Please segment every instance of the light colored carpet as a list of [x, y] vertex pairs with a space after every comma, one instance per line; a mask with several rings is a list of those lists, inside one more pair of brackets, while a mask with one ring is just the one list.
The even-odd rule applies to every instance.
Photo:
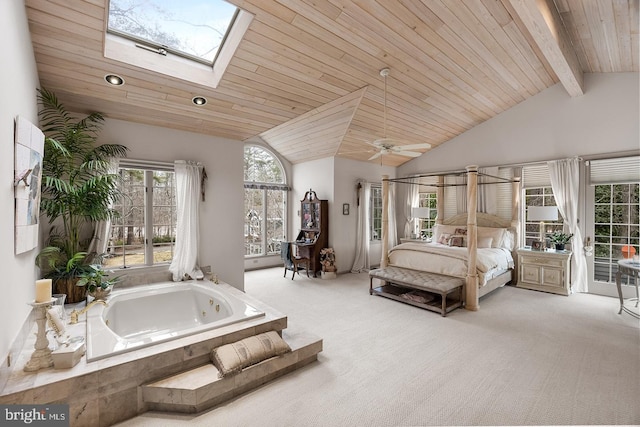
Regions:
[[640, 327], [637, 320], [626, 314], [618, 315], [618, 301], [612, 298], [582, 294], [567, 297], [509, 287], [497, 290], [480, 301], [480, 311], [455, 310], [446, 317], [405, 304], [368, 294], [368, 274], [344, 274], [333, 280], [282, 277], [282, 268], [252, 271], [246, 274], [246, 292], [288, 315], [289, 323], [324, 338], [324, 349], [317, 362], [206, 412], [192, 416], [148, 412], [120, 425], [126, 426], [375, 426], [468, 425], [640, 425]]

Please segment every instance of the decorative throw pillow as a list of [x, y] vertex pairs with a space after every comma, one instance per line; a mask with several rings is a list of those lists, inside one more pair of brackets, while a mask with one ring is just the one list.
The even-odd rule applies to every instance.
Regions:
[[455, 235], [450, 237], [449, 242], [449, 246], [459, 247], [463, 247], [464, 245], [464, 237], [461, 235]]
[[438, 240], [438, 243], [446, 245], [449, 244], [449, 240], [451, 236], [450, 234], [444, 233], [442, 234], [441, 234]]
[[465, 228], [456, 228], [454, 232], [455, 235], [459, 235], [466, 236], [467, 234], [467, 229]]
[[228, 374], [240, 372], [244, 368], [258, 363], [269, 358], [289, 352], [291, 349], [288, 344], [284, 341], [276, 331], [271, 331], [246, 338], [230, 344], [223, 345], [212, 350], [210, 355], [213, 363], [218, 369], [221, 378]]

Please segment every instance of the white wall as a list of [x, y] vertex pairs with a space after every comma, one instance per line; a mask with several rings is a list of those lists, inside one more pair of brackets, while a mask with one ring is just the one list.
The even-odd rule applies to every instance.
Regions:
[[412, 173], [425, 172], [435, 172], [462, 169], [467, 165], [491, 166], [558, 159], [580, 155], [589, 155], [640, 149], [639, 124], [639, 73], [607, 73], [603, 74], [585, 74], [585, 95], [571, 99], [560, 83], [547, 89], [493, 118], [475, 127], [442, 145], [401, 166], [398, 171], [398, 176], [406, 176]]
[[306, 192], [310, 189], [316, 192], [317, 197], [322, 200], [328, 200], [329, 212], [329, 246], [333, 245], [332, 222], [333, 218], [332, 211], [334, 203], [334, 158], [325, 158], [317, 160], [292, 165], [293, 176], [292, 179], [292, 187], [293, 189], [289, 198], [290, 202], [289, 211], [289, 240], [295, 239], [301, 227], [300, 210], [300, 202], [303, 198]]
[[[355, 258], [357, 221], [357, 199], [356, 186], [359, 179], [374, 183], [381, 183], [382, 175], [387, 174], [391, 179], [396, 176], [396, 167], [382, 167], [376, 164], [339, 158], [335, 158], [335, 182], [334, 203], [330, 206], [331, 218], [332, 222], [330, 231], [331, 239], [331, 244], [336, 253], [336, 262], [339, 273], [350, 272]], [[378, 265], [381, 257], [382, 245], [378, 242], [373, 242], [370, 248], [370, 258], [372, 265]], [[350, 203], [350, 212], [348, 216], [342, 214], [342, 203]]]
[[99, 139], [100, 143], [121, 143], [130, 149], [128, 158], [159, 161], [190, 160], [203, 162], [208, 176], [206, 184], [206, 201], [201, 203], [199, 263], [202, 265], [211, 265], [213, 271], [220, 279], [239, 289], [244, 290], [244, 270], [243, 259], [244, 253], [243, 230], [244, 207], [243, 166], [244, 145], [242, 142], [165, 128], [107, 119]]
[[[0, 254], [3, 276], [0, 282], [0, 325], [0, 366], [4, 366], [11, 346], [32, 309], [26, 304], [34, 299], [37, 270], [34, 261], [38, 248], [20, 255], [14, 255], [14, 194], [13, 190], [14, 168], [14, 119], [20, 115], [35, 124], [38, 124], [37, 112], [36, 89], [39, 84], [23, 0], [2, 0], [0, 4], [0, 31], [3, 41], [3, 58], [4, 66], [0, 67], [0, 145], [1, 149], [0, 162], [0, 204], [2, 208], [0, 212]], [[3, 384], [3, 372], [0, 370], [0, 389]]]

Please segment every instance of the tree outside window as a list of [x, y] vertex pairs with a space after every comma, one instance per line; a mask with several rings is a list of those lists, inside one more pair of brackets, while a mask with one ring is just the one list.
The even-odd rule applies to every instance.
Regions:
[[173, 256], [177, 220], [175, 192], [175, 175], [173, 171], [137, 169], [120, 167], [119, 172], [121, 179], [120, 187], [123, 196], [113, 208], [120, 212], [120, 217], [111, 224], [107, 252], [103, 265], [110, 267], [127, 267], [170, 263]]
[[[640, 184], [606, 184], [595, 186], [594, 213], [594, 228], [595, 232], [594, 253], [594, 280], [614, 283], [617, 270], [617, 261], [623, 257], [622, 250], [625, 246], [630, 246], [639, 252], [640, 240]], [[625, 280], [630, 279], [625, 276]]]
[[436, 224], [437, 210], [437, 193], [419, 193], [419, 207], [428, 209], [428, 213], [427, 217], [418, 219], [418, 235], [423, 238], [431, 237], [433, 233], [433, 228]]
[[370, 202], [370, 240], [375, 241], [381, 240], [382, 236], [382, 187], [371, 185]]
[[280, 254], [281, 241], [286, 241], [286, 204], [288, 189], [285, 180], [285, 174], [282, 166], [275, 156], [265, 149], [259, 146], [247, 145], [244, 151], [245, 223], [244, 227], [245, 257]]

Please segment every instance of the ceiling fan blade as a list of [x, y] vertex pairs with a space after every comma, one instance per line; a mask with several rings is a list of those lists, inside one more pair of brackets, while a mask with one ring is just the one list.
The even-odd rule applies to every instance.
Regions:
[[381, 156], [382, 154], [382, 152], [378, 152], [368, 159], [369, 160], [373, 160]]
[[394, 151], [393, 154], [409, 157], [418, 157], [422, 155], [424, 153], [409, 151]]
[[395, 147], [401, 150], [408, 150], [425, 149], [429, 149], [432, 147], [431, 144], [427, 143], [421, 143], [419, 144], [404, 145], [398, 146]]

